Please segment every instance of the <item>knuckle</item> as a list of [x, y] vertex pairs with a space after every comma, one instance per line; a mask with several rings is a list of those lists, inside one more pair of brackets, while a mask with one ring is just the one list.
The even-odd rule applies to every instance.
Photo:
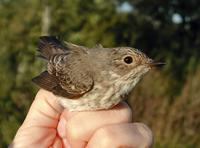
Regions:
[[97, 132], [97, 134], [100, 140], [99, 142], [100, 146], [99, 144], [100, 147], [106, 147], [104, 148], [111, 147], [114, 139], [115, 139], [114, 134], [111, 133], [113, 132], [109, 130], [111, 129], [104, 127], [100, 128]]
[[74, 140], [78, 140], [80, 137], [80, 135], [78, 131], [77, 132], [77, 128], [73, 127], [68, 124], [67, 126], [66, 124], [66, 132], [68, 136], [69, 138], [70, 136], [70, 139]]

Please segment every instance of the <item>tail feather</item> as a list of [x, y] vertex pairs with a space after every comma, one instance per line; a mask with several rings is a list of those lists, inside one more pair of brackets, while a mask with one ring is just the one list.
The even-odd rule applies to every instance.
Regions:
[[38, 50], [40, 53], [39, 57], [41, 57], [48, 60], [54, 55], [57, 54], [65, 53], [67, 49], [62, 43], [62, 42], [58, 40], [55, 36], [41, 36], [38, 44]]

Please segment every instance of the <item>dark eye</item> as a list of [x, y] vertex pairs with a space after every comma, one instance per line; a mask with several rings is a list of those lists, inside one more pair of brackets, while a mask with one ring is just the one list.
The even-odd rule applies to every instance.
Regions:
[[127, 56], [124, 58], [124, 62], [127, 64], [131, 64], [133, 62], [133, 58], [131, 56]]

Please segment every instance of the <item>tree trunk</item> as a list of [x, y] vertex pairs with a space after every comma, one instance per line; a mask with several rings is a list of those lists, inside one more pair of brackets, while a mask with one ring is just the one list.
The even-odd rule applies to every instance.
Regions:
[[49, 5], [47, 1], [45, 0], [44, 3], [44, 7], [42, 19], [42, 33], [40, 34], [45, 35], [49, 35], [49, 32], [51, 20], [50, 16], [51, 10]]

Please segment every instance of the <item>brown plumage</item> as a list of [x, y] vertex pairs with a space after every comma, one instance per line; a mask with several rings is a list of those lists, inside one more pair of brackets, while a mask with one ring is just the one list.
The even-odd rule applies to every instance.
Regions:
[[129, 93], [138, 82], [145, 73], [147, 73], [152, 66], [164, 64], [162, 63], [157, 63], [150, 59], [143, 53], [136, 49], [129, 47], [104, 48], [101, 46], [97, 46], [93, 48], [89, 48], [69, 43], [59, 41], [56, 37], [52, 36], [42, 36], [39, 41], [38, 50], [40, 54], [39, 57], [41, 57], [47, 61], [47, 70], [43, 72], [37, 77], [33, 78], [33, 82], [34, 82], [42, 88], [52, 92], [60, 98], [60, 104], [68, 109], [73, 111], [106, 109], [111, 107], [117, 104], [122, 100], [122, 96]]
[[[54, 94], [72, 99], [78, 98], [88, 91], [93, 88], [93, 82], [92, 77], [89, 76], [87, 72], [80, 69], [77, 73], [75, 69], [76, 68], [75, 65], [70, 65], [72, 64], [68, 58], [68, 56], [72, 56], [73, 54], [79, 56], [82, 50], [80, 46], [78, 47], [80, 51], [76, 52], [79, 50], [73, 50], [76, 46], [72, 44], [70, 46], [69, 42], [68, 45], [64, 46], [56, 37], [52, 36], [48, 37], [49, 36], [41, 36], [40, 39], [38, 46], [38, 50], [40, 53], [39, 57], [41, 57], [47, 60], [48, 60], [48, 70], [42, 73], [38, 76], [32, 79], [33, 83], [34, 82], [42, 88], [43, 88], [54, 93]], [[79, 77], [83, 77], [85, 79], [80, 79]]]

